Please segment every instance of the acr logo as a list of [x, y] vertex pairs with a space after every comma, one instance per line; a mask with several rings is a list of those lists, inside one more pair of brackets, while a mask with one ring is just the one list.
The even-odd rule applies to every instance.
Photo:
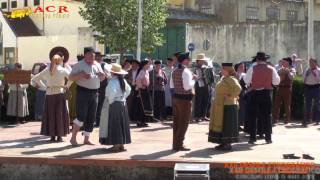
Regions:
[[29, 6], [29, 8], [19, 9], [12, 10], [12, 12], [4, 12], [4, 14], [7, 18], [11, 18], [13, 19], [18, 18], [22, 18], [28, 16], [32, 14], [44, 13], [45, 12], [49, 13], [64, 14], [68, 14], [69, 12], [69, 10], [67, 6], [55, 6], [51, 5], [43, 8], [44, 7], [38, 6], [34, 8], [36, 9], [32, 10]]

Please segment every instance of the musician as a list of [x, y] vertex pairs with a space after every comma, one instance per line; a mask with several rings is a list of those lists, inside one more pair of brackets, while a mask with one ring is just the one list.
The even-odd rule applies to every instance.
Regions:
[[198, 77], [195, 84], [195, 100], [194, 113], [194, 117], [197, 122], [204, 121], [208, 121], [210, 120], [206, 117], [210, 99], [209, 89], [209, 85], [205, 80], [205, 72], [208, 67], [206, 66], [205, 62], [209, 60], [206, 58], [205, 54], [198, 54], [196, 60], [196, 68], [195, 66], [194, 74]]
[[273, 123], [277, 123], [279, 119], [279, 115], [282, 102], [283, 101], [285, 109], [286, 118], [285, 120], [285, 124], [287, 124], [291, 119], [291, 101], [292, 89], [293, 79], [296, 73], [295, 70], [292, 65], [293, 60], [289, 57], [282, 59], [281, 66], [278, 71], [278, 73], [280, 77], [280, 82], [279, 86], [276, 90], [274, 101], [273, 112]]

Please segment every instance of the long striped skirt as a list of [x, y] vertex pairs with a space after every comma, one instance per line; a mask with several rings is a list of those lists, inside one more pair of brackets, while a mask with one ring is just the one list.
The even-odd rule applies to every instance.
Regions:
[[27, 93], [26, 91], [22, 91], [10, 90], [7, 107], [7, 115], [10, 116], [21, 117], [25, 117], [29, 115], [28, 100]]

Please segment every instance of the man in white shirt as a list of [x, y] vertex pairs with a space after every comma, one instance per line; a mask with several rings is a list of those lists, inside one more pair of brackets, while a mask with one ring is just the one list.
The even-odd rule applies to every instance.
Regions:
[[99, 63], [95, 61], [95, 51], [91, 48], [84, 48], [84, 59], [73, 66], [73, 68], [69, 78], [71, 81], [75, 81], [77, 85], [76, 110], [77, 118], [73, 122], [72, 136], [70, 142], [74, 146], [78, 145], [76, 138], [77, 134], [81, 127], [83, 127], [83, 135], [85, 136], [84, 140], [84, 144], [93, 145], [89, 140], [89, 136], [93, 130], [95, 119], [96, 121], [96, 114], [98, 102], [98, 90], [100, 86], [100, 82], [106, 78], [105, 74], [101, 67]]
[[257, 120], [261, 121], [262, 131], [265, 135], [265, 139], [268, 144], [272, 143], [271, 135], [272, 131], [272, 123], [271, 118], [272, 102], [271, 93], [274, 85], [278, 85], [280, 82], [280, 78], [275, 68], [267, 64], [267, 58], [271, 57], [262, 52], [258, 52], [255, 58], [257, 60], [257, 64], [252, 66], [247, 72], [247, 73], [244, 77], [244, 82], [248, 85], [250, 93], [251, 98], [248, 104], [249, 114], [249, 118], [250, 137], [249, 144], [253, 144], [256, 142], [257, 126]]
[[191, 115], [192, 99], [194, 95], [194, 91], [193, 89], [195, 82], [196, 77], [188, 68], [190, 61], [189, 57], [189, 53], [181, 53], [178, 58], [179, 65], [172, 73], [171, 77], [170, 86], [173, 90], [173, 151], [189, 151], [190, 149], [184, 147], [183, 143], [190, 119], [191, 119]]
[[[303, 127], [307, 127], [308, 122], [309, 124], [310, 115], [312, 111], [313, 108], [314, 110], [313, 119], [313, 121], [316, 121], [316, 124], [319, 124], [320, 118], [320, 69], [318, 65], [317, 60], [313, 58], [312, 57], [309, 61], [309, 67], [305, 72], [303, 75], [305, 90], [304, 88], [305, 106], [305, 116], [302, 125]], [[313, 107], [312, 109], [312, 102], [314, 99], [314, 109]]]

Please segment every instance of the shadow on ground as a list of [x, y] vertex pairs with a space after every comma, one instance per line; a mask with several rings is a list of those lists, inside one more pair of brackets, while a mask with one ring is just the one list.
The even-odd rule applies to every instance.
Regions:
[[166, 150], [153, 153], [149, 154], [141, 155], [135, 155], [131, 156], [131, 159], [138, 160], [153, 160], [160, 159], [160, 158], [168, 156], [175, 153], [177, 152], [170, 149], [168, 150]]

